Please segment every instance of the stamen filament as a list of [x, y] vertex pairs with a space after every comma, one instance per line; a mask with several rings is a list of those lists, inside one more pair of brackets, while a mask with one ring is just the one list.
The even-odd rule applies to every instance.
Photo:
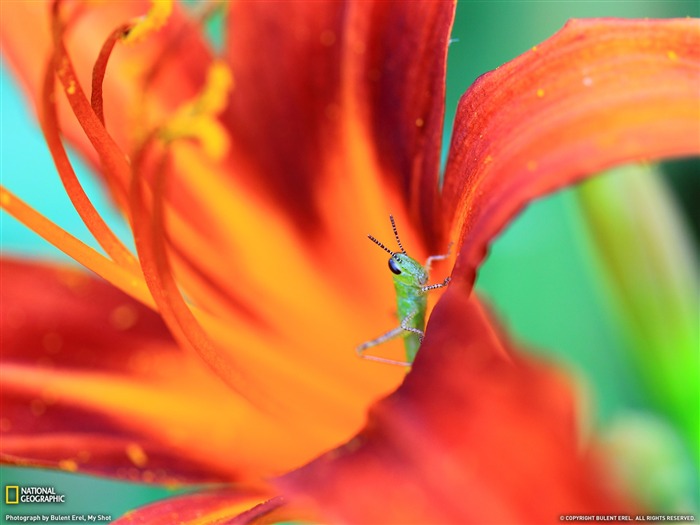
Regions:
[[105, 128], [90, 104], [79, 82], [63, 41], [64, 30], [59, 17], [59, 1], [53, 4], [52, 17], [52, 28], [54, 39], [55, 69], [74, 114], [100, 158], [106, 178], [117, 190], [115, 195], [121, 205], [126, 202], [127, 189], [130, 176], [130, 167], [126, 156]]
[[114, 285], [121, 290], [138, 301], [151, 308], [155, 309], [155, 303], [147, 287], [142, 275], [137, 274], [109, 259], [64, 230], [17, 197], [4, 187], [0, 185], [0, 207], [7, 211], [10, 215], [26, 226], [57, 248], [82, 265]]
[[117, 41], [121, 40], [124, 34], [129, 28], [130, 24], [123, 24], [113, 31], [104, 43], [93, 67], [92, 80], [91, 105], [100, 122], [105, 126], [103, 106], [103, 83], [107, 65], [113, 49]]
[[41, 97], [42, 105], [42, 130], [59, 175], [67, 193], [73, 205], [88, 229], [96, 240], [109, 256], [118, 264], [126, 267], [132, 271], [138, 271], [138, 265], [135, 257], [118, 238], [107, 225], [94, 207], [76, 176], [66, 152], [61, 139], [55, 100], [55, 85], [52, 59], [45, 72]]
[[151, 191], [153, 197], [150, 210], [145, 202], [144, 182], [139, 175], [145, 154], [154, 142], [155, 134], [151, 134], [134, 157], [134, 175], [131, 183], [130, 196], [131, 211], [137, 250], [143, 267], [145, 280], [158, 306], [158, 310], [177, 341], [185, 347], [197, 353], [220, 378], [237, 393], [257, 406], [262, 398], [258, 393], [253, 397], [247, 380], [232, 367], [224, 358], [224, 353], [217, 349], [197, 320], [185, 301], [173, 275], [166, 251], [165, 241], [166, 235], [163, 218], [165, 185], [165, 177], [168, 155], [167, 150], [157, 168]]

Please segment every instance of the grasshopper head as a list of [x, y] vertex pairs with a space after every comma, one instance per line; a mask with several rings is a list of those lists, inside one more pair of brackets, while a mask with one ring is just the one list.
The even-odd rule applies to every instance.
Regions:
[[367, 235], [369, 239], [391, 255], [388, 263], [390, 269], [394, 275], [394, 281], [410, 286], [419, 287], [424, 286], [428, 279], [428, 275], [425, 269], [419, 262], [407, 255], [403, 247], [396, 228], [393, 216], [390, 215], [390, 219], [395, 238], [401, 251], [397, 252], [392, 251], [371, 235]]
[[418, 261], [403, 253], [394, 253], [390, 258], [388, 262], [389, 268], [395, 276], [394, 279], [405, 284], [420, 287], [425, 285], [428, 279], [427, 273], [422, 265]]

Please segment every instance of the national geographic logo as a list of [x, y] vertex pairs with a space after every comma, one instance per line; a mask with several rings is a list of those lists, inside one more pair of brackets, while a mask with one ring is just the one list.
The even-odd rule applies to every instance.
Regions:
[[5, 504], [10, 505], [25, 503], [65, 503], [65, 494], [57, 494], [54, 487], [46, 486], [29, 486], [5, 485]]

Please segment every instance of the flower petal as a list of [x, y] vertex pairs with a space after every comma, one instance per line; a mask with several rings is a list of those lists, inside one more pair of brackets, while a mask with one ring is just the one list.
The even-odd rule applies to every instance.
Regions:
[[[233, 4], [229, 18], [229, 60], [236, 78], [236, 90], [227, 121], [232, 130], [237, 154], [242, 157], [235, 172], [270, 195], [289, 212], [307, 233], [318, 230], [328, 191], [338, 192], [331, 201], [336, 204], [343, 196], [357, 197], [353, 208], [374, 211], [379, 202], [352, 188], [359, 183], [364, 186], [381, 181], [392, 191], [399, 194], [408, 205], [415, 225], [420, 221], [422, 198], [429, 206], [436, 192], [444, 105], [444, 78], [448, 40], [454, 12], [454, 2], [298, 2]], [[391, 210], [383, 209], [379, 212], [383, 217]]]
[[293, 501], [314, 505], [322, 522], [393, 523], [541, 523], [557, 521], [561, 514], [600, 511], [614, 513], [623, 510], [624, 504], [604, 483], [591, 456], [579, 451], [571, 393], [563, 378], [544, 365], [525, 362], [510, 354], [508, 342], [502, 338], [478, 301], [456, 288], [449, 289], [436, 307], [424, 343], [408, 378], [396, 393], [373, 407], [367, 427], [347, 445], [276, 481]]
[[260, 492], [221, 489], [195, 493], [163, 500], [128, 513], [113, 523], [117, 525], [139, 524], [156, 525], [170, 525], [174, 523], [181, 525], [216, 525], [238, 523], [252, 523], [254, 519], [260, 515], [270, 516], [279, 504], [278, 500], [265, 500]]
[[603, 20], [572, 20], [556, 35], [527, 53], [479, 79], [462, 98], [458, 110], [443, 191], [445, 218], [450, 221], [453, 236], [460, 235], [461, 245], [453, 283], [472, 287], [476, 269], [485, 255], [488, 243], [529, 201], [618, 163], [700, 153], [699, 125], [700, 21], [689, 19], [657, 21], [651, 20]]
[[[134, 127], [134, 112], [124, 111], [124, 108], [134, 108], [144, 96], [157, 100], [160, 112], [166, 111], [195, 94], [204, 77], [211, 53], [202, 35], [195, 31], [182, 31], [191, 22], [181, 8], [176, 8], [168, 23], [162, 30], [138, 45], [121, 47], [112, 58], [110, 68], [115, 74], [107, 74], [104, 87], [105, 98], [110, 101], [104, 108], [107, 127], [119, 145], [126, 150], [129, 138], [137, 131]], [[42, 83], [42, 73], [51, 54], [53, 42], [50, 24], [51, 2], [12, 2], [4, 6], [4, 15], [0, 23], [3, 54], [21, 79], [32, 101], [38, 101]], [[96, 4], [81, 2], [66, 3], [64, 11], [80, 14], [72, 18], [67, 46], [81, 85], [85, 88], [90, 85], [91, 73], [102, 44], [116, 27], [147, 12], [150, 4], [145, 1], [128, 2], [107, 2]], [[71, 142], [89, 159], [95, 162], [97, 157], [63, 99], [59, 104], [62, 127]], [[168, 66], [150, 85], [148, 93], [144, 93], [142, 80], [145, 73], [142, 68], [163, 52], [164, 47], [177, 56], [177, 60], [167, 60]], [[29, 46], [28, 35], [32, 35]]]
[[[200, 360], [176, 347], [158, 316], [110, 286], [71, 269], [57, 269], [2, 260], [2, 316], [2, 455], [5, 462], [57, 467], [144, 481], [177, 482], [232, 480], [265, 470], [276, 470], [284, 459], [288, 452], [269, 453], [280, 430], [235, 396], [209, 372]], [[229, 453], [236, 449], [246, 450], [245, 458]]]

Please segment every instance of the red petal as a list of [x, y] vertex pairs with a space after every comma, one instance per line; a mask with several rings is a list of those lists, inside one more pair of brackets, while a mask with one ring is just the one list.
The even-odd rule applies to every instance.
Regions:
[[[420, 198], [430, 206], [437, 182], [444, 102], [444, 77], [448, 40], [454, 12], [453, 1], [415, 3], [387, 2], [296, 2], [278, 3], [241, 3], [232, 5], [229, 21], [229, 57], [237, 82], [228, 119], [241, 165], [233, 171], [239, 176], [244, 172], [251, 184], [262, 188], [296, 217], [298, 222], [312, 229], [318, 228], [319, 207], [331, 179], [346, 191], [356, 177], [383, 180], [410, 205], [414, 220], [421, 220]], [[368, 149], [372, 158], [370, 167], [362, 164]]]
[[281, 502], [275, 499], [266, 502], [261, 493], [226, 490], [222, 489], [196, 493], [168, 499], [150, 505], [129, 513], [112, 523], [121, 525], [134, 524], [161, 525], [171, 525], [175, 523], [179, 525], [217, 525], [239, 523], [252, 523], [254, 519], [262, 515], [269, 516]]
[[485, 256], [488, 243], [529, 201], [619, 163], [700, 153], [699, 127], [700, 23], [697, 19], [659, 21], [639, 20], [579, 20], [570, 22], [558, 33], [541, 45], [496, 70], [481, 77], [464, 96], [459, 105], [443, 193], [445, 217], [451, 221], [453, 235], [461, 232], [461, 249], [454, 278], [468, 287], [472, 285], [477, 267]]
[[259, 419], [210, 374], [199, 360], [175, 347], [159, 316], [108, 285], [74, 270], [31, 266], [5, 260], [2, 264], [2, 388], [1, 453], [5, 462], [51, 466], [144, 481], [172, 482], [230, 480], [240, 475], [247, 460], [229, 455], [231, 450], [251, 443], [236, 444], [242, 433], [239, 427], [241, 418], [260, 432], [266, 431]]
[[506, 346], [479, 303], [451, 287], [436, 307], [423, 346], [407, 379], [395, 394], [374, 406], [366, 429], [347, 445], [278, 480], [279, 486], [297, 502], [305, 502], [316, 509], [322, 522], [389, 523], [537, 523], [556, 522], [561, 514], [602, 512], [617, 513], [624, 506], [606, 486], [606, 478], [601, 476], [591, 458], [579, 452], [571, 394], [563, 378], [544, 366], [509, 357]]

